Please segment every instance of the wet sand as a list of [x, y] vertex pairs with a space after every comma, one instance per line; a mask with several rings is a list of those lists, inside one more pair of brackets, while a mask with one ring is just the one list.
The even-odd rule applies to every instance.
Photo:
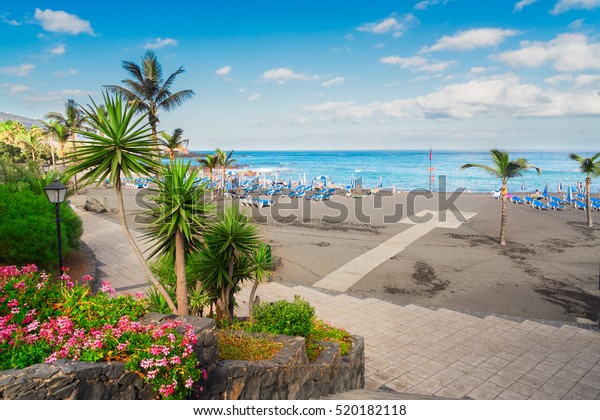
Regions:
[[[459, 212], [474, 212], [475, 216], [455, 229], [437, 227], [413, 242], [404, 250], [372, 270], [346, 292], [360, 297], [373, 297], [402, 304], [411, 303], [429, 307], [512, 316], [531, 319], [573, 321], [582, 317], [597, 320], [600, 308], [598, 247], [600, 243], [600, 212], [592, 213], [598, 220], [598, 227], [587, 228], [585, 211], [568, 208], [564, 211], [539, 211], [528, 206], [508, 203], [507, 245], [503, 247], [498, 244], [501, 202], [486, 194], [464, 194], [454, 201], [448, 197], [447, 201], [454, 204]], [[403, 193], [387, 196], [358, 199], [335, 196], [328, 203], [281, 198], [273, 208], [244, 208], [257, 220], [263, 239], [273, 247], [273, 254], [282, 262], [273, 276], [273, 281], [310, 286], [353, 259], [409, 228], [406, 215], [426, 210], [440, 210], [440, 195], [430, 198]], [[84, 205], [86, 197], [94, 197], [114, 210], [107, 217], [116, 218], [116, 201], [113, 190], [89, 189], [71, 199], [74, 205]], [[142, 190], [124, 189], [125, 204], [132, 227], [139, 229], [143, 227], [139, 219]]]

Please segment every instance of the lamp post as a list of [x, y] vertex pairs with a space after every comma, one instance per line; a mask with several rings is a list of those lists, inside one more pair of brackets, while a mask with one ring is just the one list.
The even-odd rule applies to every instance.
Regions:
[[57, 180], [51, 182], [48, 186], [44, 187], [45, 194], [46, 194], [50, 202], [55, 205], [56, 217], [57, 230], [58, 246], [59, 268], [60, 276], [64, 275], [63, 274], [62, 247], [61, 227], [60, 222], [60, 205], [65, 199], [67, 190], [67, 186], [64, 185]]

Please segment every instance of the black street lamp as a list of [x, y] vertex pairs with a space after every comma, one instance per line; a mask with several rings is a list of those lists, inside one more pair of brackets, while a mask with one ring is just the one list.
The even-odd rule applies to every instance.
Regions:
[[59, 264], [60, 276], [64, 275], [63, 274], [62, 247], [61, 227], [60, 222], [60, 204], [66, 199], [67, 186], [64, 185], [57, 180], [55, 180], [45, 187], [44, 188], [45, 193], [48, 197], [49, 201], [55, 205], [56, 217], [57, 230], [58, 244], [58, 250]]

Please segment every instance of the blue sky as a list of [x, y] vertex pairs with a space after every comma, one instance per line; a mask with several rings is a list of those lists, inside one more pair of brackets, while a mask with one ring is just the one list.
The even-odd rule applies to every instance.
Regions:
[[187, 71], [177, 78], [172, 90], [193, 89], [197, 95], [177, 110], [160, 113], [160, 129], [169, 131], [181, 126], [193, 149], [426, 149], [486, 149], [492, 147], [515, 149], [597, 149], [600, 126], [600, 0], [472, 0], [266, 1], [160, 1], [130, 2], [38, 1], [0, 2], [0, 110], [37, 119], [50, 111], [61, 111], [64, 99], [73, 98], [84, 104], [100, 96], [103, 84], [119, 84], [127, 75], [121, 67], [122, 60], [139, 62], [146, 49], [153, 48], [168, 75], [182, 65]]

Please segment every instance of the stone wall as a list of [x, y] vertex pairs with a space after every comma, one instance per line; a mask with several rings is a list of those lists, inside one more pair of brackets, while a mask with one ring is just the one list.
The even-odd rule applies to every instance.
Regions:
[[335, 343], [325, 343], [325, 348], [317, 360], [310, 364], [306, 354], [304, 338], [280, 336], [276, 339], [285, 342], [284, 346], [273, 359], [255, 362], [243, 361], [219, 361], [214, 370], [210, 373], [202, 398], [234, 400], [270, 399], [283, 399], [288, 400], [317, 398], [335, 393], [364, 387], [364, 341], [362, 337], [352, 336], [353, 345], [351, 351], [343, 357], [340, 356], [339, 345]]
[[[283, 336], [277, 336], [277, 340], [284, 342], [284, 346], [272, 360], [254, 362], [240, 361], [219, 361], [217, 351], [217, 337], [214, 320], [195, 317], [184, 317], [184, 321], [193, 325], [197, 341], [194, 350], [202, 367], [208, 371], [208, 381], [196, 385], [204, 390], [198, 394], [202, 399], [308, 399], [364, 387], [364, 342], [362, 337], [352, 336], [353, 344], [351, 351], [341, 358], [338, 343], [325, 343], [326, 348], [316, 361], [309, 363], [305, 349], [304, 338]], [[156, 395], [137, 373], [126, 371], [123, 363], [91, 363], [60, 360], [53, 364], [37, 364], [24, 369], [0, 371], [0, 399], [155, 399]], [[157, 314], [148, 314], [139, 321], [146, 323], [159, 323], [174, 317]]]

